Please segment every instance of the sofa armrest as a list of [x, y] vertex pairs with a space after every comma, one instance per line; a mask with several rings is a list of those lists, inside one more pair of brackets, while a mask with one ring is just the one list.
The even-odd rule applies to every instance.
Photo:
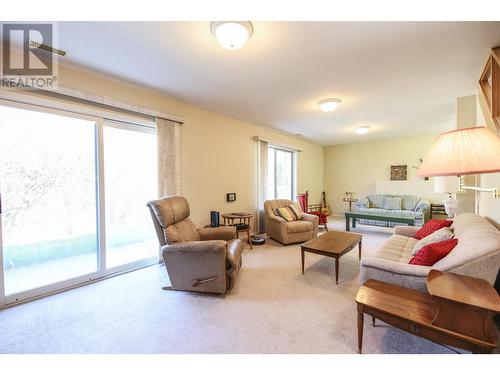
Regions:
[[360, 199], [355, 203], [355, 207], [358, 208], [369, 208], [369, 201], [368, 197], [364, 197]]
[[416, 212], [423, 212], [426, 210], [430, 209], [430, 203], [428, 200], [422, 199], [421, 199], [416, 206], [415, 209]]
[[402, 235], [408, 237], [414, 237], [417, 231], [421, 229], [420, 227], [412, 226], [395, 226], [394, 229], [393, 234], [398, 235]]
[[197, 230], [199, 234], [202, 241], [213, 240], [224, 240], [226, 241], [237, 238], [236, 227], [232, 226], [221, 226], [219, 227], [201, 228]]
[[360, 285], [364, 284], [368, 279], [373, 279], [407, 288], [415, 289], [423, 292], [427, 292], [426, 281], [427, 275], [431, 268], [432, 267], [422, 266], [396, 262], [379, 258], [376, 257], [366, 258], [361, 261], [360, 272]]
[[362, 260], [360, 265], [363, 267], [367, 267], [374, 268], [385, 271], [407, 276], [426, 277], [428, 273], [432, 268], [428, 266], [422, 266], [404, 263], [401, 263], [375, 257], [370, 257]]

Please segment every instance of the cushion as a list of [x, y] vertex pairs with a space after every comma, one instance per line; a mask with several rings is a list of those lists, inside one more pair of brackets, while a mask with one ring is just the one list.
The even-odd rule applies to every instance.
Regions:
[[401, 208], [402, 201], [402, 197], [386, 197], [384, 203], [384, 207], [385, 209], [394, 210], [400, 210]]
[[453, 231], [448, 227], [444, 227], [438, 230], [437, 230], [431, 234], [419, 240], [412, 251], [412, 255], [416, 255], [416, 253], [428, 244], [440, 242], [451, 239], [454, 237]]
[[409, 262], [409, 264], [427, 266], [431, 266], [449, 254], [458, 243], [458, 239], [451, 239], [440, 242], [428, 244], [421, 249]]
[[369, 208], [383, 208], [385, 199], [385, 195], [381, 194], [373, 194], [368, 196], [369, 202]]
[[294, 203], [288, 206], [292, 210], [294, 214], [297, 218], [297, 220], [302, 220], [303, 218], [302, 211], [300, 207], [295, 203]]
[[187, 218], [175, 224], [170, 225], [164, 230], [166, 243], [170, 244], [178, 242], [199, 241], [201, 240], [200, 236], [193, 222], [188, 218]]
[[423, 238], [444, 227], [449, 227], [451, 226], [453, 222], [448, 220], [440, 219], [432, 219], [425, 223], [424, 225], [413, 237], [419, 240]]
[[379, 258], [395, 262], [407, 264], [412, 257], [411, 251], [415, 246], [418, 241], [415, 238], [401, 235], [392, 235], [384, 244], [381, 249], [379, 249], [376, 255]]
[[284, 219], [288, 222], [300, 220], [302, 219], [302, 213], [298, 207], [293, 204], [285, 207], [276, 208], [275, 211], [276, 216], [278, 216]]

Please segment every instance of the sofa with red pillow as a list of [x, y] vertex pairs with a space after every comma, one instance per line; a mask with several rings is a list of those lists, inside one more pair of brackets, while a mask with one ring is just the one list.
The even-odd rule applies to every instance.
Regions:
[[[500, 231], [493, 226], [486, 218], [470, 213], [464, 213], [454, 218], [451, 227], [454, 237], [443, 242], [447, 243], [430, 243], [421, 248], [416, 254], [412, 255], [412, 252], [419, 240], [413, 236], [426, 227], [395, 226], [394, 233], [374, 255], [363, 259], [360, 266], [360, 279], [361, 285], [369, 279], [375, 279], [398, 285], [423, 291], [427, 291], [426, 284], [426, 276], [432, 268], [485, 279], [493, 285], [499, 270], [500, 262]], [[430, 235], [447, 223], [430, 223], [426, 234]], [[409, 262], [420, 254], [419, 258]], [[421, 237], [423, 232], [416, 236]]]

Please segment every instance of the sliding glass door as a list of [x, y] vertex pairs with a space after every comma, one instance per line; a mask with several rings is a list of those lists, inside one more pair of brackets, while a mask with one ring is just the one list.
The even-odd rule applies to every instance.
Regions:
[[115, 267], [158, 256], [157, 238], [151, 220], [149, 212], [146, 208], [146, 203], [157, 195], [156, 177], [157, 173], [156, 150], [156, 136], [153, 129], [133, 127], [111, 122], [105, 122], [103, 138], [104, 142], [104, 168], [106, 219], [106, 263], [108, 268]]
[[92, 120], [17, 108], [0, 106], [0, 187], [2, 207], [2, 240], [5, 295], [12, 295], [88, 274], [98, 271], [98, 241], [96, 223], [96, 183], [95, 136], [96, 122]]
[[157, 260], [157, 241], [146, 203], [157, 196], [156, 163], [156, 135], [153, 127], [122, 123], [65, 112], [25, 105], [5, 105], [0, 101], [0, 192], [1, 196], [0, 239], [0, 304], [13, 302], [77, 284], [123, 270], [153, 263]]

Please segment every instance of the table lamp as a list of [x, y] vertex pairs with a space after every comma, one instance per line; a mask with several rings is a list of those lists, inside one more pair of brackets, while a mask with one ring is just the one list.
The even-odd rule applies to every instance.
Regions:
[[485, 188], [465, 185], [462, 176], [473, 174], [480, 174], [500, 172], [500, 138], [497, 136], [486, 127], [473, 127], [450, 131], [440, 134], [432, 148], [424, 160], [421, 167], [418, 171], [417, 176], [421, 177], [454, 176], [458, 176], [457, 187], [457, 192], [462, 192], [466, 190], [472, 190], [493, 193], [495, 198], [500, 197], [497, 188]]
[[456, 177], [452, 176], [438, 176], [434, 178], [434, 194], [448, 194], [447, 198], [443, 200], [444, 207], [449, 219], [453, 219], [456, 215], [456, 211], [458, 206], [458, 201], [455, 196], [451, 195], [458, 192], [459, 185]]

